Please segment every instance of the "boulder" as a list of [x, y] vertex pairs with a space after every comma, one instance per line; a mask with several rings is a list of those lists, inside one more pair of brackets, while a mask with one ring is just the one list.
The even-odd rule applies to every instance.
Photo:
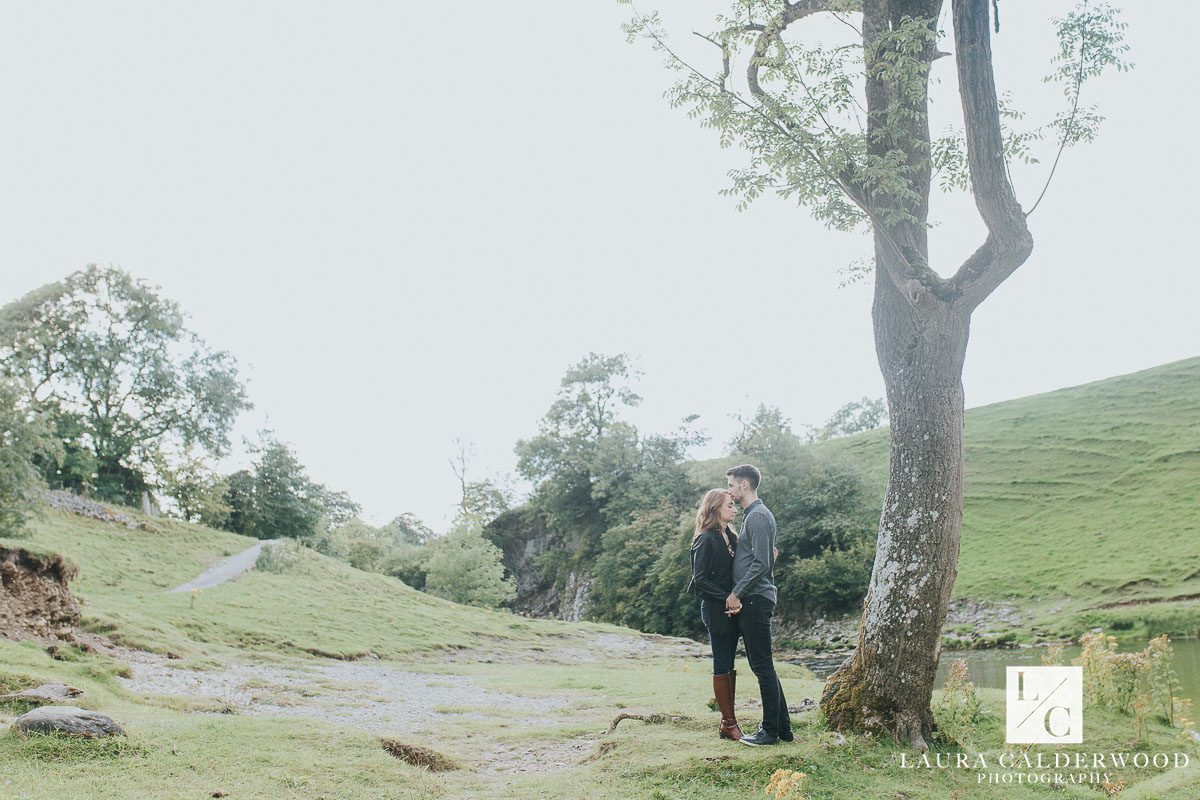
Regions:
[[87, 738], [96, 738], [114, 735], [125, 735], [124, 729], [117, 723], [106, 715], [71, 706], [43, 706], [20, 716], [13, 722], [13, 729], [23, 733], [59, 733]]
[[1, 699], [16, 699], [54, 703], [73, 698], [83, 694], [82, 690], [60, 683], [46, 684], [16, 692], [0, 695]]

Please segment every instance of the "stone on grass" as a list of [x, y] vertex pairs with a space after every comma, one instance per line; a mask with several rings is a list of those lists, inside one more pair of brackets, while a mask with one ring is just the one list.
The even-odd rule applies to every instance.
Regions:
[[124, 729], [109, 717], [103, 714], [71, 706], [44, 706], [23, 714], [14, 721], [13, 728], [21, 733], [58, 733], [87, 738], [97, 738], [114, 735], [125, 735]]
[[0, 695], [0, 699], [17, 699], [39, 702], [54, 703], [73, 698], [83, 694], [82, 690], [60, 683], [42, 685], [17, 692]]

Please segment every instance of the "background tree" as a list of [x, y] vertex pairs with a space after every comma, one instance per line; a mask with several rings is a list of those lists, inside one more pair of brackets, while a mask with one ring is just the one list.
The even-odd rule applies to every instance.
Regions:
[[158, 456], [153, 463], [157, 483], [165, 494], [174, 501], [178, 514], [186, 521], [200, 523], [210, 527], [221, 528], [228, 523], [232, 510], [228, 500], [230, 489], [229, 481], [210, 467], [206, 459], [189, 451], [171, 463], [164, 457]]
[[[536, 484], [531, 503], [549, 527], [561, 534], [554, 547], [538, 557], [540, 577], [562, 586], [571, 574], [588, 574], [605, 546], [604, 533], [612, 527], [629, 524], [634, 515], [650, 510], [675, 517], [694, 502], [691, 485], [682, 463], [689, 448], [704, 439], [690, 427], [696, 417], [686, 417], [678, 431], [662, 435], [644, 435], [619, 415], [622, 410], [636, 406], [641, 400], [632, 387], [638, 375], [626, 355], [608, 356], [592, 353], [566, 371], [555, 401], [541, 421], [537, 437], [517, 443], [518, 472]], [[614, 604], [631, 574], [625, 570], [619, 582], [610, 571], [587, 615], [605, 618], [618, 613]]]
[[0, 379], [0, 536], [14, 537], [20, 534], [26, 520], [36, 507], [38, 497], [45, 484], [35, 461], [39, 456], [54, 460], [56, 444], [46, 420], [30, 407], [22, 387], [12, 380]]
[[[1086, 4], [1058, 22], [1061, 47], [1050, 79], [1062, 82], [1069, 109], [1041, 130], [1016, 134], [1003, 126], [992, 66], [989, 0], [952, 1], [953, 42], [964, 123], [962, 134], [932, 142], [928, 120], [930, 65], [941, 56], [937, 24], [943, 0], [740, 0], [707, 39], [717, 49], [719, 68], [707, 72], [682, 59], [668, 44], [657, 15], [634, 12], [627, 34], [646, 37], [681, 77], [667, 96], [718, 132], [722, 145], [739, 145], [748, 156], [747, 166], [734, 172], [730, 192], [741, 197], [741, 207], [768, 190], [796, 200], [821, 221], [841, 229], [868, 226], [873, 234], [874, 324], [877, 355], [885, 383], [891, 427], [890, 476], [879, 524], [877, 548], [856, 651], [828, 681], [821, 703], [826, 719], [836, 728], [888, 732], [924, 751], [932, 726], [930, 707], [941, 631], [956, 573], [963, 503], [963, 395], [961, 377], [972, 312], [1029, 256], [1033, 242], [1009, 175], [1007, 159], [1023, 157], [1035, 136], [1051, 132], [1063, 148], [1094, 137], [1099, 115], [1079, 102], [1082, 84], [1109, 66], [1124, 67], [1121, 25], [1111, 7]], [[929, 262], [929, 199], [935, 166], [948, 168], [943, 187], [968, 186], [988, 232], [984, 243], [948, 278], [938, 273]], [[854, 38], [831, 45], [799, 42], [792, 26], [816, 14], [832, 14]], [[736, 85], [730, 69], [734, 56], [749, 52], [744, 82]]]
[[228, 451], [230, 430], [238, 413], [250, 407], [231, 355], [210, 349], [185, 326], [185, 315], [175, 303], [160, 296], [156, 289], [118, 269], [90, 266], [60, 281], [42, 287], [0, 308], [0, 371], [21, 383], [31, 406], [48, 415], [57, 437], [65, 444], [65, 457], [61, 463], [43, 461], [50, 484], [94, 492], [105, 499], [132, 504], [138, 501], [152, 460], [170, 446], [199, 448], [218, 457]]
[[761, 406], [752, 419], [743, 421], [743, 432], [736, 437], [734, 454], [759, 466], [763, 474], [763, 491], [778, 523], [776, 576], [780, 587], [779, 612], [789, 619], [815, 614], [846, 611], [862, 601], [865, 594], [875, 546], [875, 530], [878, 520], [878, 493], [859, 470], [846, 461], [811, 446], [793, 432], [790, 423], [777, 408]]
[[516, 444], [517, 470], [522, 476], [535, 483], [535, 502], [557, 528], [579, 533], [586, 543], [597, 539], [605, 526], [603, 511], [606, 499], [632, 468], [637, 447], [637, 430], [618, 418], [619, 410], [637, 406], [641, 400], [631, 387], [638, 374], [625, 355], [607, 356], [591, 353], [564, 374], [556, 399], [541, 421], [538, 436]]
[[813, 430], [810, 434], [811, 441], [822, 441], [872, 430], [886, 424], [888, 418], [886, 403], [881, 397], [873, 399], [865, 397], [860, 400], [847, 403], [835, 411], [822, 427]]
[[308, 538], [350, 520], [361, 509], [343, 492], [335, 491], [312, 480], [291, 447], [278, 439], [271, 431], [260, 431], [258, 444], [248, 446], [254, 457], [252, 471], [240, 471], [228, 476], [228, 493], [225, 500], [230, 509], [226, 529], [264, 539], [281, 538]]
[[516, 590], [512, 578], [505, 578], [500, 549], [483, 537], [481, 528], [476, 520], [463, 520], [444, 537], [426, 545], [430, 550], [425, 581], [425, 591], [454, 602], [489, 608], [497, 608], [515, 598]]
[[418, 545], [423, 544], [435, 537], [435, 533], [415, 515], [407, 512], [398, 516], [389, 522], [386, 527], [394, 530], [397, 539], [408, 544]]
[[461, 440], [455, 440], [456, 452], [450, 460], [451, 468], [460, 485], [460, 498], [457, 515], [460, 518], [474, 518], [485, 524], [508, 510], [511, 505], [511, 495], [507, 489], [491, 479], [473, 480], [468, 479], [469, 462], [474, 453], [473, 446]]

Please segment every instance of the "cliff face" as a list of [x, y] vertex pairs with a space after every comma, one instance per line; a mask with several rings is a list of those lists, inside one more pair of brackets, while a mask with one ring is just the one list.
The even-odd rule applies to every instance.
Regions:
[[80, 617], [79, 605], [66, 584], [77, 574], [77, 568], [58, 555], [44, 556], [26, 550], [0, 547], [0, 635], [16, 639], [36, 638], [46, 640], [71, 637], [73, 627], [78, 624]]
[[554, 567], [554, 554], [563, 551], [564, 543], [561, 533], [551, 529], [542, 515], [530, 508], [519, 508], [501, 515], [486, 527], [485, 535], [502, 550], [502, 560], [507, 572], [516, 582], [517, 596], [512, 605], [514, 611], [536, 617], [578, 621], [585, 615], [592, 578], [588, 573]]

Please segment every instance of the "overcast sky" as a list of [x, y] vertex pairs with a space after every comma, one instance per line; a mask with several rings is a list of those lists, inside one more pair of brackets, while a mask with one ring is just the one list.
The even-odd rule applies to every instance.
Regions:
[[[719, 192], [739, 157], [661, 99], [670, 78], [648, 47], [627, 45], [619, 28], [628, 11], [612, 0], [436, 3], [359, 2], [4, 2], [0, 19], [0, 302], [94, 262], [116, 265], [159, 286], [190, 313], [195, 331], [238, 358], [256, 408], [239, 420], [238, 438], [268, 424], [295, 447], [317, 480], [351, 493], [375, 523], [410, 510], [442, 529], [458, 496], [448, 461], [456, 437], [476, 443], [475, 477], [513, 472], [513, 443], [534, 433], [565, 369], [589, 351], [631, 353], [645, 372], [635, 423], [662, 432], [696, 412], [713, 441], [696, 455], [717, 455], [736, 427], [729, 415], [776, 404], [797, 423], [819, 423], [848, 399], [883, 395], [871, 334], [869, 285], [840, 286], [839, 269], [870, 252], [866, 236], [825, 231], [791, 203], [767, 197], [742, 214]], [[975, 314], [964, 382], [970, 407], [1125, 373], [1200, 354], [1195, 247], [1194, 42], [1200, 4], [1123, 2], [1136, 69], [1086, 88], [1108, 117], [1100, 141], [1067, 154], [1047, 198], [1032, 218], [1035, 253]], [[998, 80], [1035, 125], [1053, 118], [1063, 99], [1040, 82], [1055, 48], [1050, 19], [1070, 2], [1001, 3], [1001, 32], [994, 40]], [[938, 199], [932, 265], [949, 275], [983, 237], [969, 197]], [[643, 9], [658, 8], [683, 51], [699, 62], [713, 59], [712, 47], [695, 37], [726, 4], [702, 0], [641, 0]], [[935, 65], [935, 131], [959, 111], [951, 58]], [[1046, 164], [1014, 170], [1019, 196], [1028, 208], [1045, 177]]]

